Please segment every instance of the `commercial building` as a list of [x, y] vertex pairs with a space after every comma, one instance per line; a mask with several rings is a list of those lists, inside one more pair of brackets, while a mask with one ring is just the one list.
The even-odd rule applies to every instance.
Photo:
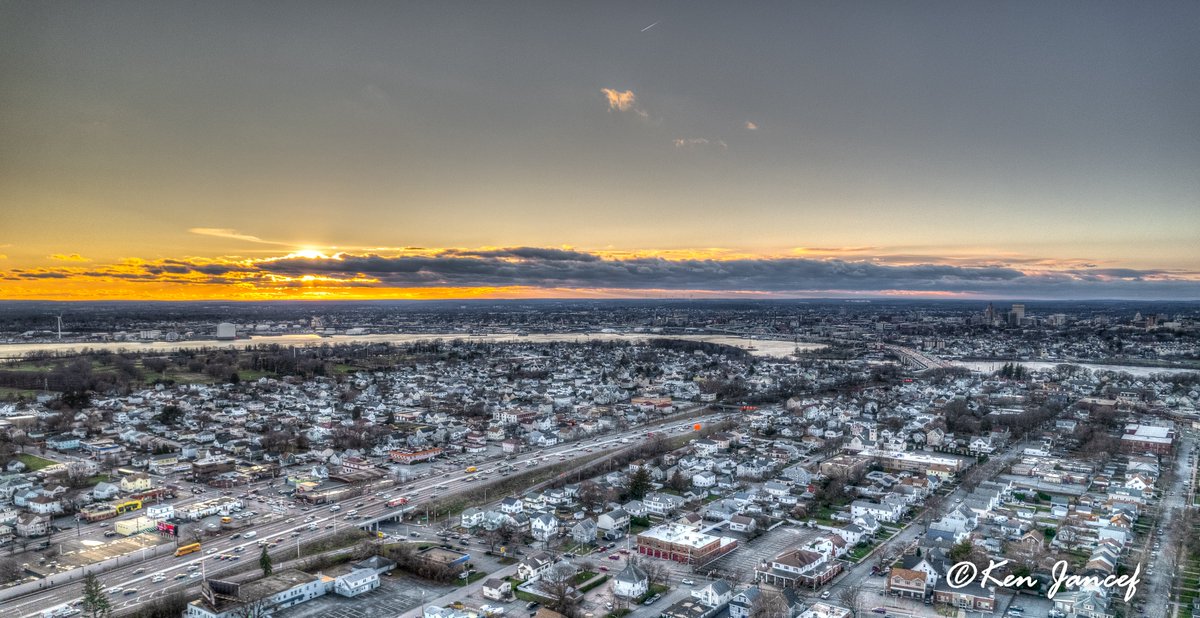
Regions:
[[152, 531], [157, 529], [157, 521], [148, 517], [139, 516], [133, 518], [117, 521], [114, 525], [114, 530], [119, 534], [125, 536], [129, 536], [143, 532]]
[[737, 545], [737, 539], [715, 536], [696, 531], [695, 529], [677, 524], [664, 524], [647, 530], [637, 535], [637, 553], [647, 556], [689, 564], [704, 564], [735, 549]]
[[398, 463], [405, 464], [409, 464], [432, 460], [443, 452], [443, 448], [438, 447], [419, 450], [392, 450], [389, 454], [392, 461]]
[[1136, 454], [1143, 453], [1150, 453], [1162, 455], [1171, 453], [1175, 437], [1175, 432], [1174, 428], [1163, 426], [1131, 423], [1126, 425], [1125, 432], [1121, 438], [1121, 447], [1123, 452]]

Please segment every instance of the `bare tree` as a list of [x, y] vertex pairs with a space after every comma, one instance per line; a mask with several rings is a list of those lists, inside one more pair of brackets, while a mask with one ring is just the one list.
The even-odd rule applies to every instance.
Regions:
[[244, 601], [230, 613], [233, 618], [263, 618], [270, 615], [269, 611], [270, 607], [263, 598]]
[[565, 563], [559, 563], [551, 567], [542, 577], [538, 587], [548, 596], [550, 606], [555, 610], [567, 616], [573, 616], [577, 613], [579, 598], [574, 586], [575, 568]]
[[647, 579], [650, 585], [660, 585], [665, 583], [670, 574], [669, 570], [661, 561], [655, 560], [645, 560], [635, 563], [647, 574]]
[[839, 604], [845, 607], [851, 611], [852, 618], [858, 618], [859, 614], [859, 609], [861, 598], [861, 588], [854, 586], [844, 586], [839, 592], [837, 597]]
[[787, 615], [787, 605], [783, 596], [780, 592], [773, 590], [760, 589], [758, 598], [754, 601], [749, 614], [750, 618], [780, 618]]
[[17, 580], [22, 577], [24, 570], [20, 563], [15, 558], [4, 558], [0, 560], [0, 583], [9, 583]]

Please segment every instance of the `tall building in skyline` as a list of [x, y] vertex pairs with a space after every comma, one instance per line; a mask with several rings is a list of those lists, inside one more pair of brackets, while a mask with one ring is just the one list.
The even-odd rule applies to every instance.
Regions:
[[1013, 326], [1020, 326], [1025, 316], [1025, 308], [1024, 304], [1013, 304], [1008, 315], [1009, 324]]

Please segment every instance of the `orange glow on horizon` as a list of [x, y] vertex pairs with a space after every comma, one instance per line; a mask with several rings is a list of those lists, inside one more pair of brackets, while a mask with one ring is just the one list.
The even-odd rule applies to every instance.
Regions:
[[[250, 258], [236, 255], [147, 259], [127, 257], [107, 264], [60, 260], [31, 267], [0, 270], [0, 300], [246, 300], [391, 300], [522, 299], [652, 299], [909, 297], [914, 298], [980, 298], [991, 295], [936, 289], [938, 285], [913, 285], [925, 289], [824, 289], [817, 280], [796, 280], [797, 291], [778, 291], [778, 280], [766, 290], [730, 289], [719, 277], [690, 285], [713, 284], [713, 289], [685, 289], [604, 287], [598, 282], [627, 282], [621, 278], [587, 277], [586, 264], [605, 264], [601, 272], [612, 271], [609, 263], [642, 260], [630, 269], [655, 268], [654, 261], [684, 263], [769, 260], [839, 261], [892, 268], [912, 263], [960, 268], [1003, 267], [1034, 277], [1057, 277], [1063, 280], [1119, 281], [1137, 277], [1145, 281], [1200, 282], [1200, 273], [1192, 271], [1145, 271], [1131, 275], [1120, 269], [1107, 270], [1093, 262], [1006, 255], [987, 259], [960, 254], [941, 258], [906, 255], [870, 247], [794, 248], [787, 254], [756, 254], [742, 250], [721, 248], [621, 250], [587, 250], [567, 246], [555, 247], [405, 248], [351, 253], [311, 244], [275, 256]], [[523, 262], [541, 260], [558, 277], [493, 276]], [[650, 285], [671, 285], [661, 274], [641, 282]], [[465, 264], [465, 269], [439, 271], [437, 264]], [[597, 281], [597, 287], [580, 287], [580, 282]], [[388, 267], [388, 260], [399, 260], [397, 268]], [[540, 279], [546, 286], [525, 285]], [[574, 276], [574, 267], [586, 275]], [[636, 287], [637, 278], [627, 280]]]

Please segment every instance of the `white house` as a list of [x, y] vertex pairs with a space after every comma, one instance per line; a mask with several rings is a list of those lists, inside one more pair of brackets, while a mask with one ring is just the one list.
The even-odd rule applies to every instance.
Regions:
[[378, 588], [380, 584], [379, 574], [372, 570], [366, 569], [355, 569], [349, 573], [336, 578], [334, 585], [334, 592], [338, 595], [351, 598]]
[[558, 534], [559, 522], [556, 516], [552, 514], [543, 512], [533, 516], [530, 521], [530, 530], [533, 537], [538, 540], [545, 541], [552, 539]]
[[887, 504], [861, 500], [855, 500], [851, 505], [851, 518], [857, 518], [863, 515], [870, 515], [881, 521], [892, 522], [899, 521], [901, 514], [900, 504]]
[[529, 556], [518, 565], [517, 572], [518, 577], [527, 581], [536, 581], [553, 566], [554, 560], [552, 556], [546, 552], [539, 552]]
[[490, 578], [484, 582], [482, 589], [483, 596], [488, 599], [503, 601], [509, 600], [512, 596], [512, 585], [509, 581], [499, 578]]
[[499, 508], [500, 511], [507, 514], [515, 514], [523, 512], [524, 506], [522, 500], [518, 498], [508, 497], [501, 501]]
[[611, 589], [615, 596], [626, 598], [637, 598], [647, 593], [649, 584], [647, 574], [634, 563], [630, 563], [614, 577]]
[[460, 518], [463, 527], [468, 529], [483, 525], [485, 512], [475, 507], [468, 507], [462, 511]]
[[723, 580], [717, 580], [701, 588], [692, 590], [691, 596], [702, 604], [710, 608], [718, 609], [729, 603], [733, 596], [732, 588]]

